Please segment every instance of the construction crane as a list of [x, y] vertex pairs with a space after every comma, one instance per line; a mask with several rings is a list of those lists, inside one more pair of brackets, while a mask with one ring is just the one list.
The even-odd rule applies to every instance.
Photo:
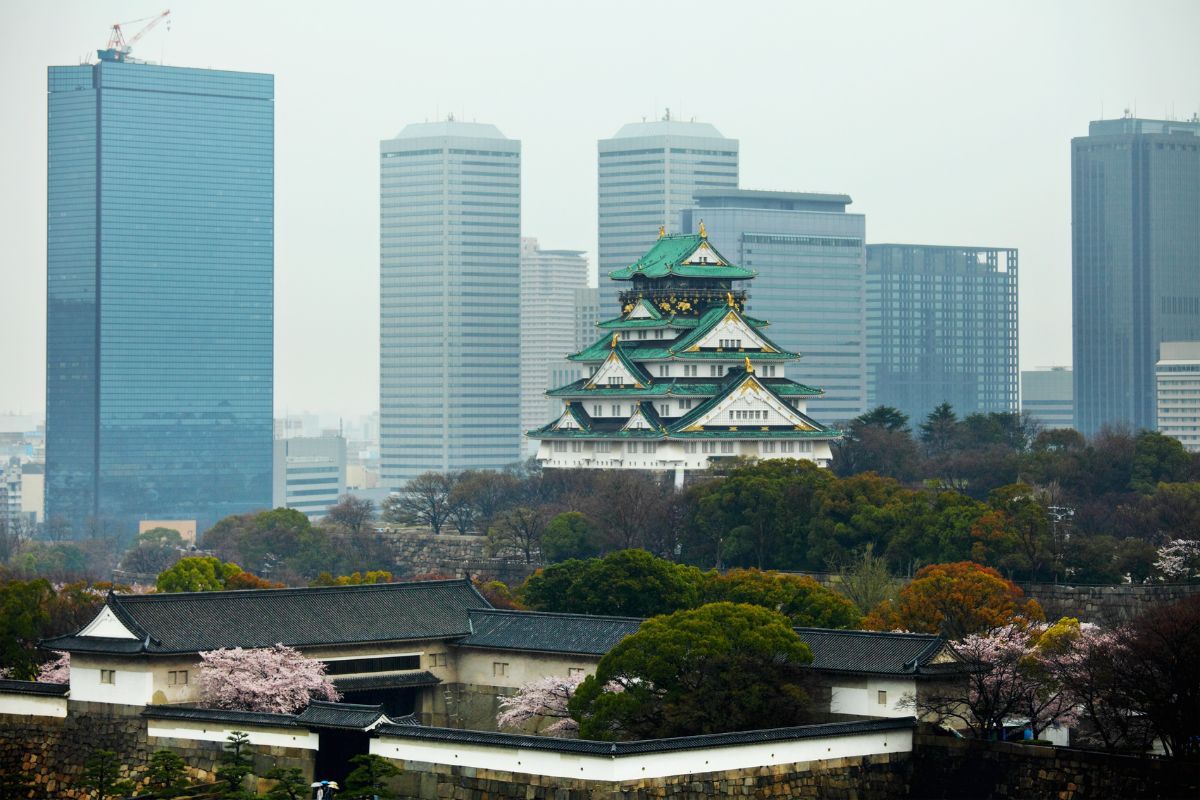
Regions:
[[[168, 9], [156, 16], [143, 18], [121, 23], [117, 23], [112, 26], [107, 48], [97, 51], [98, 58], [103, 61], [123, 62], [127, 60], [133, 45], [158, 24], [170, 15], [170, 10]], [[127, 41], [124, 36], [122, 25], [128, 25], [149, 20], [148, 24]]]

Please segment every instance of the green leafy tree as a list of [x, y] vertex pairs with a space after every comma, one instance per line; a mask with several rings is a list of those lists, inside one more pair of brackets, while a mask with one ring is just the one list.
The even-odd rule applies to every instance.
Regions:
[[920, 426], [920, 438], [926, 449], [932, 455], [942, 455], [955, 448], [959, 434], [959, 421], [950, 403], [942, 403], [930, 412], [926, 419]]
[[164, 798], [174, 797], [184, 792], [192, 784], [186, 775], [183, 758], [171, 750], [161, 749], [152, 753], [148, 761], [146, 778], [147, 782], [146, 787], [149, 792]]
[[131, 780], [121, 778], [122, 764], [116, 752], [105, 749], [95, 749], [85, 761], [81, 779], [81, 786], [91, 792], [96, 800], [106, 800], [110, 797], [119, 797], [133, 793], [134, 784]]
[[223, 563], [217, 558], [209, 556], [196, 556], [181, 559], [174, 565], [160, 574], [156, 582], [157, 590], [164, 593], [183, 592], [216, 591], [224, 590], [227, 579], [243, 571], [237, 564]]
[[636, 739], [681, 736], [793, 725], [801, 723], [809, 700], [804, 689], [805, 665], [811, 662], [811, 652], [793, 630], [789, 620], [778, 612], [747, 604], [717, 603], [648, 620], [639, 631], [623, 640], [599, 661], [596, 673], [584, 680], [568, 705], [572, 716], [580, 722], [580, 736], [592, 739]]
[[1191, 458], [1179, 440], [1155, 431], [1143, 431], [1137, 436], [1134, 447], [1132, 469], [1129, 488], [1141, 494], [1151, 494], [1159, 484], [1186, 481], [1189, 476]]
[[167, 547], [181, 547], [183, 543], [182, 535], [176, 530], [163, 527], [154, 527], [138, 534], [134, 541], [135, 545], [140, 546]]
[[0, 583], [0, 667], [7, 668], [11, 677], [20, 680], [32, 680], [36, 676], [40, 660], [37, 651], [37, 641], [50, 619], [49, 608], [55, 591], [47, 580], [39, 578], [29, 581], [11, 580]]
[[838, 566], [837, 572], [838, 578], [837, 589], [865, 615], [881, 603], [890, 600], [894, 601], [901, 586], [900, 582], [892, 573], [885, 559], [875, 555], [873, 545], [869, 544], [851, 561]]
[[224, 800], [244, 800], [254, 795], [244, 788], [245, 778], [253, 773], [253, 758], [250, 748], [248, 735], [240, 731], [234, 731], [227, 737], [216, 771], [217, 780], [221, 784], [218, 795]]
[[351, 758], [350, 763], [353, 768], [347, 777], [344, 789], [348, 796], [368, 797], [380, 800], [390, 800], [399, 796], [390, 786], [391, 779], [401, 774], [401, 770], [385, 758], [372, 754], [360, 754]]
[[643, 550], [624, 550], [611, 553], [600, 559], [570, 560], [536, 572], [524, 584], [520, 593], [522, 601], [530, 608], [537, 610], [647, 617], [697, 605], [701, 594], [703, 575], [698, 569], [660, 559]]
[[294, 767], [290, 768], [276, 767], [269, 771], [265, 777], [275, 782], [266, 793], [267, 800], [307, 800], [310, 796], [310, 787], [301, 770]]
[[583, 559], [599, 556], [602, 544], [596, 527], [586, 515], [577, 511], [568, 511], [556, 515], [548, 524], [542, 536], [541, 550], [543, 562], [556, 563], [570, 559]]
[[783, 574], [749, 569], [734, 569], [722, 575], [711, 573], [706, 576], [703, 592], [706, 603], [727, 602], [751, 604], [778, 611], [786, 616], [794, 626], [842, 629], [858, 628], [864, 616], [850, 600], [809, 577]]

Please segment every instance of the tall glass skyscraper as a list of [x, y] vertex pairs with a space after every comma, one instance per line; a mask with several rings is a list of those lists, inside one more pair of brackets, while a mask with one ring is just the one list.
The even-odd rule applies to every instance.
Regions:
[[[584, 251], [541, 249], [536, 238], [522, 238], [520, 304], [521, 318], [520, 354], [521, 432], [541, 427], [561, 406], [561, 401], [547, 397], [546, 391], [563, 383], [553, 383], [551, 377], [555, 371], [573, 366], [566, 357], [579, 350], [572, 348], [577, 322], [575, 300], [578, 290], [587, 288], [589, 265]], [[537, 441], [522, 436], [524, 456], [533, 456], [537, 449]]]
[[711, 188], [736, 189], [738, 184], [738, 140], [726, 138], [711, 124], [672, 120], [668, 117], [662, 120], [624, 125], [613, 137], [598, 141], [598, 260], [602, 300], [611, 316], [618, 312], [618, 287], [608, 286], [608, 273], [636, 262], [657, 241], [660, 227], [664, 226], [671, 232], [680, 225], [680, 211], [691, 206], [696, 189]]
[[1156, 424], [1155, 366], [1162, 341], [1200, 340], [1200, 118], [1185, 122], [1125, 118], [1090, 122], [1089, 136], [1072, 139], [1072, 241], [1073, 337], [1076, 428], [1088, 435], [1107, 425], [1122, 424], [1153, 430]]
[[385, 486], [396, 488], [422, 472], [501, 467], [520, 458], [520, 141], [506, 138], [494, 125], [447, 121], [409, 125], [395, 138], [380, 142], [381, 209], [380, 214], [381, 312], [380, 348], [381, 476]]
[[821, 423], [838, 423], [862, 414], [865, 409], [866, 383], [864, 314], [865, 216], [845, 211], [852, 198], [843, 195], [743, 190], [697, 190], [692, 206], [680, 213], [683, 232], [695, 231], [703, 219], [714, 247], [737, 263], [757, 271], [756, 286], [747, 309], [756, 318], [771, 320], [768, 335], [781, 346], [802, 355], [801, 361], [785, 364], [785, 375], [792, 380], [824, 389], [824, 395], [808, 400], [808, 414]]
[[960, 417], [974, 413], [1005, 413], [1018, 411], [1018, 253], [1016, 249], [897, 244], [877, 244], [867, 246], [867, 344], [869, 405], [889, 405], [907, 414], [914, 429], [938, 404], [949, 403]]
[[49, 68], [46, 514], [72, 523], [77, 532], [96, 525], [123, 535], [135, 531], [137, 519], [195, 519], [201, 529], [227, 515], [271, 506], [273, 367], [273, 76], [101, 60], [98, 64]]

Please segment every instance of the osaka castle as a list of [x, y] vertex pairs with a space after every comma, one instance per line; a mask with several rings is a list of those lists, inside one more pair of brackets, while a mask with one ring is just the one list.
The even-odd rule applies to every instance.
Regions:
[[804, 459], [827, 467], [831, 458], [830, 443], [841, 435], [806, 416], [806, 400], [823, 392], [785, 378], [783, 364], [801, 357], [776, 345], [765, 333], [768, 323], [745, 314], [747, 294], [742, 285], [757, 273], [729, 262], [709, 243], [703, 222], [698, 234], [661, 234], [653, 247], [637, 263], [609, 274], [613, 280], [629, 282], [620, 295], [622, 316], [600, 323], [601, 339], [568, 359], [586, 365], [589, 376], [547, 393], [564, 401], [560, 417], [527, 435], [540, 441], [536, 458], [545, 468], [587, 468], [674, 471], [676, 485], [683, 485], [686, 474], [735, 457]]

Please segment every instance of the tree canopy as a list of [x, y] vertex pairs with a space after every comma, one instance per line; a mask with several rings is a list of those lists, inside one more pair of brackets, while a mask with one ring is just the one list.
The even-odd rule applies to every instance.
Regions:
[[638, 632], [624, 639], [600, 660], [595, 674], [586, 678], [569, 702], [570, 713], [580, 724], [580, 736], [592, 739], [634, 739], [682, 736], [792, 725], [802, 723], [808, 703], [804, 666], [811, 662], [811, 653], [781, 613], [751, 605], [722, 602], [647, 620]]

